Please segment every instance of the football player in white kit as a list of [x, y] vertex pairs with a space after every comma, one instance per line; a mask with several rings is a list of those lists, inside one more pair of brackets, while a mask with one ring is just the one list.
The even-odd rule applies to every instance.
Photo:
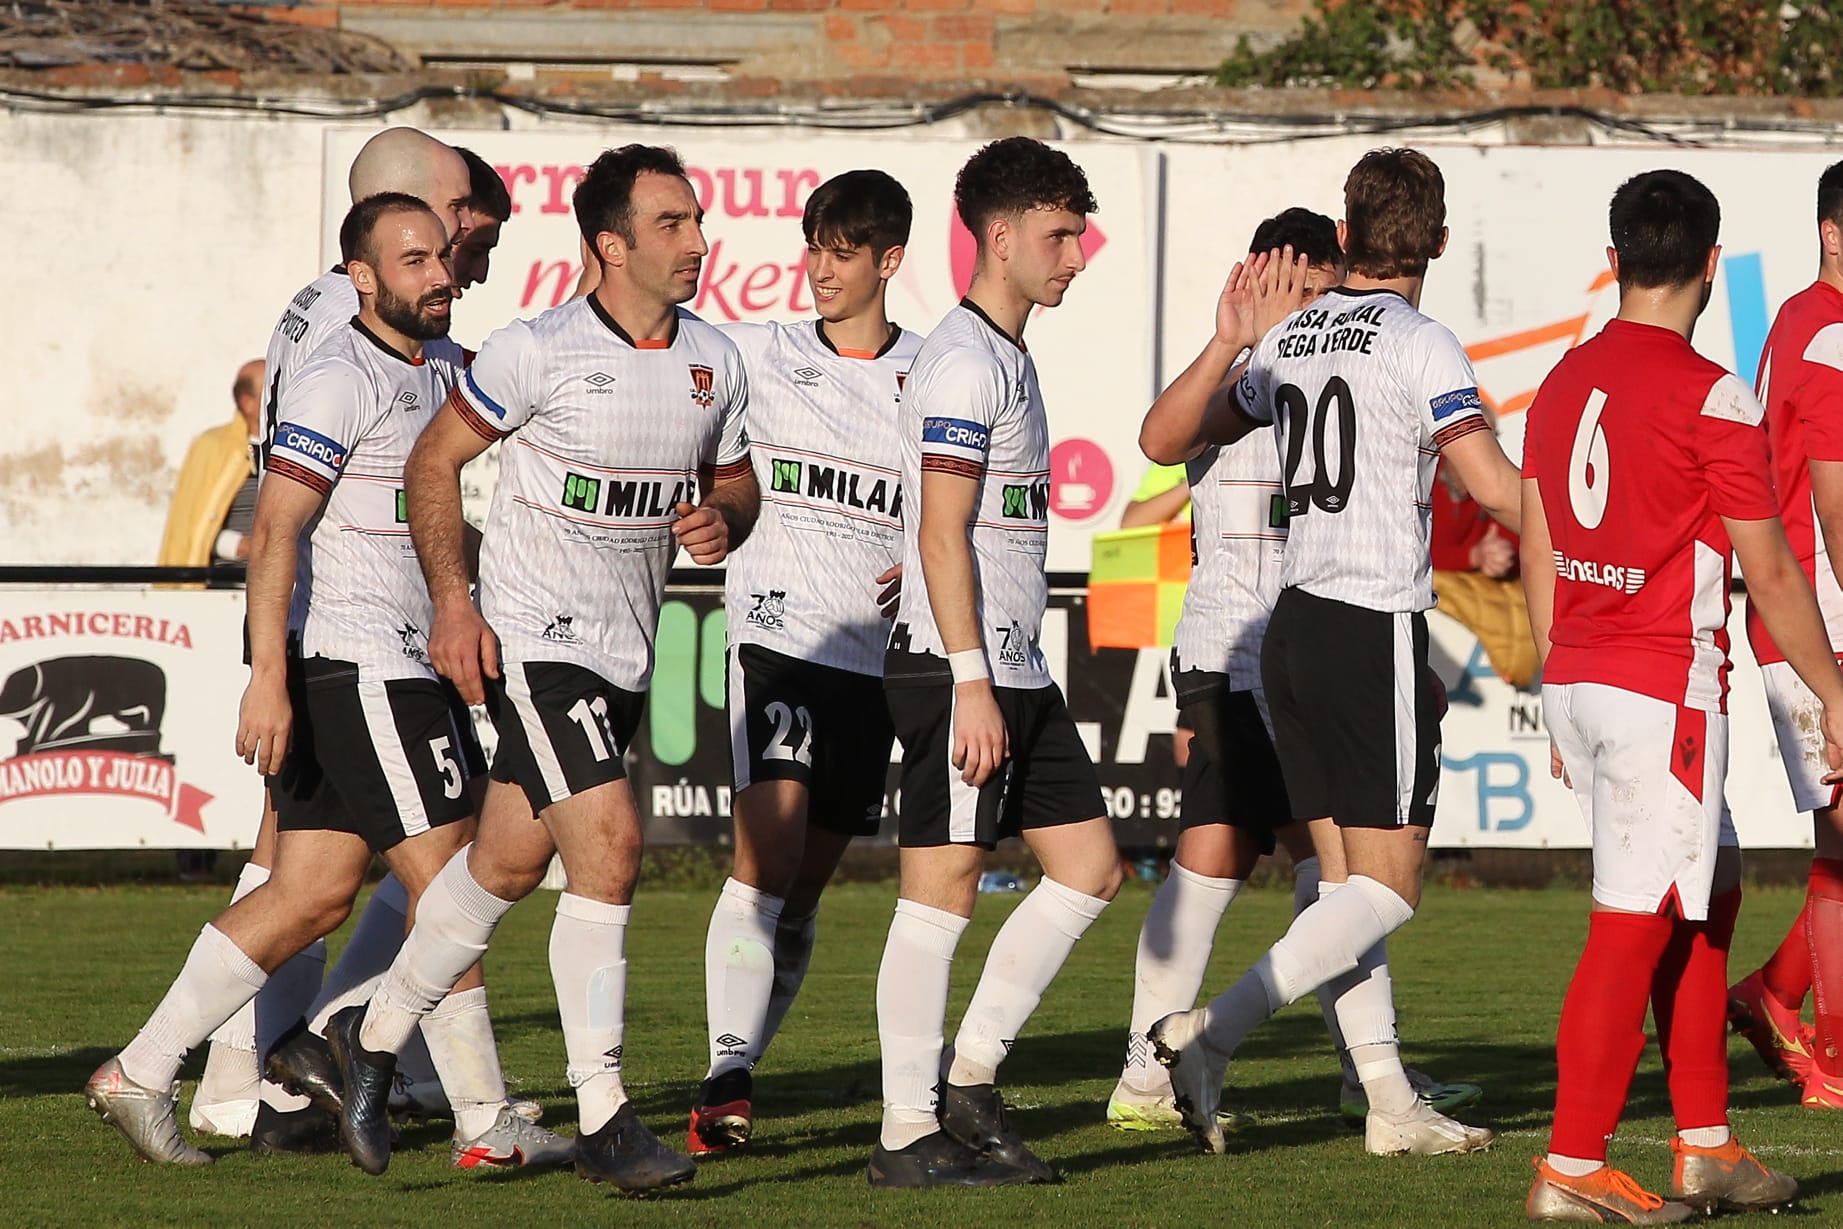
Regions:
[[[284, 1078], [298, 1087], [323, 1086], [332, 1066], [319, 1037], [305, 1035], [299, 1023], [308, 1018], [322, 1031], [325, 1003], [352, 986], [372, 984], [400, 945], [406, 926], [407, 894], [395, 875], [388, 875], [377, 887], [323, 989], [327, 945], [318, 939], [275, 971], [260, 994], [213, 1035], [209, 1057], [188, 1117], [195, 1130], [230, 1137], [250, 1136], [253, 1149], [264, 1152], [315, 1151], [331, 1145], [331, 1120], [304, 1097], [262, 1077], [263, 1060], [273, 1052], [307, 1079]], [[405, 192], [432, 207], [452, 238], [463, 238], [473, 229], [472, 184], [465, 161], [453, 149], [415, 129], [396, 126], [367, 140], [348, 171], [348, 187], [352, 203], [383, 192]], [[326, 339], [344, 331], [359, 308], [359, 296], [342, 262], [294, 294], [272, 330], [265, 360], [264, 451], [275, 429], [278, 401], [303, 364]], [[275, 842], [275, 815], [267, 796], [250, 860], [242, 870], [231, 903], [235, 903], [268, 879]], [[440, 1090], [423, 1050], [413, 1063], [414, 1088]], [[520, 1106], [533, 1115], [537, 1106], [525, 1100]]]
[[[460, 377], [464, 355], [446, 336], [452, 297], [445, 228], [422, 201], [404, 194], [379, 194], [354, 205], [341, 228], [341, 249], [361, 302], [359, 313], [300, 368], [281, 402], [252, 534], [249, 579], [251, 678], [240, 709], [237, 750], [267, 776], [279, 827], [274, 875], [204, 928], [173, 987], [132, 1043], [93, 1074], [86, 1091], [90, 1105], [147, 1159], [190, 1165], [212, 1160], [179, 1138], [173, 1082], [183, 1056], [260, 990], [270, 970], [344, 921], [374, 853], [381, 855], [415, 896], [464, 842], [473, 810], [466, 765], [472, 732], [456, 695], [429, 667], [425, 636], [433, 612], [403, 525], [402, 467], [413, 445]], [[496, 1062], [485, 1068], [436, 1032], [430, 1040], [457, 1106], [456, 1164], [555, 1162], [569, 1159], [569, 1145], [508, 1111]], [[477, 968], [461, 986], [463, 994], [480, 986]]]
[[[1224, 1151], [1216, 1110], [1229, 1057], [1247, 1034], [1282, 1006], [1328, 983], [1338, 992], [1337, 1013], [1368, 1102], [1365, 1148], [1379, 1154], [1471, 1151], [1488, 1145], [1495, 1135], [1442, 1116], [1420, 1099], [1401, 1063], [1388, 999], [1344, 992], [1383, 967], [1380, 944], [1415, 912], [1438, 778], [1440, 693], [1428, 664], [1424, 611], [1433, 604], [1428, 540], [1434, 465], [1443, 454], [1489, 514], [1516, 530], [1520, 481], [1489, 428], [1469, 360], [1455, 336], [1417, 309], [1428, 263], [1445, 249], [1444, 183], [1437, 166], [1416, 151], [1384, 149], [1368, 153], [1347, 176], [1341, 242], [1350, 272], [1345, 283], [1266, 333], [1237, 381], [1224, 385], [1236, 354], [1232, 343], [1215, 342], [1182, 376], [1215, 390], [1202, 434], [1205, 442], [1232, 443], [1258, 425], [1277, 423], [1288, 525], [1282, 580], [1262, 648], [1262, 679], [1292, 812], [1310, 823], [1324, 881], [1342, 885], [1299, 914], [1288, 931], [1238, 982], [1203, 1008], [1170, 1014], [1152, 1026], [1147, 1039], [1171, 1075], [1175, 1103], [1205, 1152]], [[1267, 270], [1284, 276], [1297, 269], [1283, 260]]]
[[[1191, 1008], [1202, 983], [1218, 924], [1261, 856], [1284, 844], [1295, 865], [1295, 912], [1336, 887], [1323, 881], [1307, 824], [1294, 819], [1273, 741], [1260, 674], [1261, 645], [1280, 581], [1287, 520], [1279, 461], [1270, 437], [1249, 437], [1227, 447], [1211, 446], [1199, 436], [1210, 397], [1223, 390], [1193, 380], [1177, 382], [1149, 411], [1140, 438], [1155, 461], [1187, 464], [1192, 503], [1193, 569], [1176, 633], [1171, 665], [1182, 725], [1195, 732], [1183, 773], [1180, 833], [1170, 872], [1140, 932], [1125, 1066], [1107, 1107], [1107, 1121], [1119, 1129], [1147, 1130], [1181, 1126], [1166, 1071], [1154, 1060], [1144, 1035], [1150, 1025], [1170, 1012]], [[1346, 273], [1333, 219], [1294, 207], [1262, 223], [1253, 236], [1250, 260], [1289, 253], [1305, 261], [1305, 305], [1341, 283]], [[1335, 991], [1321, 986], [1318, 1000], [1343, 1070], [1339, 1111], [1359, 1124], [1368, 1105], [1339, 1025]], [[1260, 339], [1249, 296], [1226, 287], [1217, 309], [1215, 344], [1249, 347]], [[1394, 1011], [1386, 964], [1377, 965], [1343, 993], [1372, 999], [1382, 1035], [1359, 1040], [1393, 1041]], [[1477, 1085], [1444, 1085], [1412, 1069], [1407, 1074], [1423, 1102], [1443, 1112], [1479, 1098]], [[1367, 955], [1386, 960], [1382, 944]]]
[[[748, 382], [735, 344], [679, 305], [695, 295], [706, 249], [697, 198], [674, 151], [632, 144], [603, 154], [588, 167], [573, 201], [581, 230], [604, 268], [595, 293], [493, 334], [406, 467], [410, 525], [435, 606], [430, 658], [470, 702], [485, 701], [500, 735], [477, 842], [448, 862], [419, 907], [415, 926], [370, 1006], [334, 1016], [328, 1034], [347, 1087], [340, 1137], [357, 1164], [376, 1174], [388, 1165], [391, 1132], [384, 1106], [395, 1056], [421, 1019], [480, 956], [500, 919], [542, 880], [554, 849], [569, 876], [553, 924], [550, 961], [581, 1124], [575, 1159], [578, 1176], [636, 1191], [690, 1181], [695, 1163], [661, 1144], [640, 1121], [622, 1083], [627, 923], [642, 852], [641, 822], [622, 766], [649, 684], [658, 614], [670, 565], [681, 545], [696, 563], [720, 563], [753, 526], [759, 502], [743, 428]], [[460, 467], [500, 438], [507, 440], [481, 554], [479, 608], [468, 591], [459, 490]]]
[[[925, 341], [906, 384], [900, 422], [905, 505], [903, 590], [885, 664], [885, 693], [902, 750], [900, 893], [878, 977], [877, 1007], [885, 1113], [867, 1177], [879, 1187], [987, 1186], [1056, 1181], [1056, 1174], [1007, 1124], [995, 1073], [1075, 944], [1119, 888], [1121, 871], [1097, 776], [1038, 643], [1047, 600], [1049, 427], [1035, 366], [1022, 337], [1032, 313], [1058, 304], [1086, 262], [1080, 241], [1095, 203], [1085, 175], [1067, 155], [1027, 137], [988, 143], [963, 166], [955, 186], [956, 209], [978, 245], [971, 287]], [[971, 918], [983, 855], [1006, 835], [1022, 835], [1043, 868], [1043, 877], [1000, 928], [951, 1049], [942, 1047], [952, 955]]]
[[818, 317], [795, 324], [732, 324], [723, 327], [742, 352], [750, 383], [749, 437], [763, 511], [748, 544], [727, 563], [726, 596], [730, 649], [728, 697], [734, 771], [735, 856], [708, 929], [705, 972], [710, 1065], [691, 1113], [687, 1149], [694, 1154], [736, 1147], [752, 1131], [752, 1072], [799, 990], [813, 948], [818, 900], [852, 837], [877, 833], [894, 737], [880, 683], [901, 551], [902, 493], [897, 418], [903, 385], [922, 338], [888, 320], [885, 291], [902, 262], [913, 209], [903, 185], [882, 171], [856, 169], [816, 187], [805, 208], [806, 270]]

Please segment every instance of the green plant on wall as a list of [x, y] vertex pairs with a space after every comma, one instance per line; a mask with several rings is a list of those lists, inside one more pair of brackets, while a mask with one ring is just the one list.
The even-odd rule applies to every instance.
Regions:
[[1536, 88], [1607, 88], [1630, 94], [1838, 96], [1843, 84], [1836, 67], [1843, 58], [1843, 8], [1815, 3], [1778, 4], [1727, 0], [1393, 0], [1320, 0], [1294, 35], [1275, 46], [1256, 51], [1245, 38], [1219, 71], [1219, 83], [1232, 87], [1306, 86], [1425, 90], [1479, 85], [1482, 78]]

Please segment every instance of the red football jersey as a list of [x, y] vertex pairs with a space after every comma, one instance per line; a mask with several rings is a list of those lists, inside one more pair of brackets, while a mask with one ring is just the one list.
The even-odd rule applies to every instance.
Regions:
[[[1763, 351], [1755, 390], [1766, 408], [1766, 424], [1781, 515], [1790, 543], [1816, 593], [1833, 646], [1843, 645], [1843, 595], [1823, 545], [1813, 503], [1809, 464], [1811, 460], [1843, 462], [1843, 293], [1820, 281], [1788, 300], [1778, 312]], [[1751, 603], [1747, 615], [1748, 635], [1757, 660], [1763, 665], [1785, 660]]]
[[1591, 340], [1566, 355], [1546, 379], [1528, 413], [1524, 476], [1538, 480], [1557, 566], [1554, 615], [1545, 683], [1603, 683], [1702, 711], [1725, 711], [1731, 544], [1720, 518], [1755, 520], [1777, 515], [1760, 404], [1744, 383], [1698, 353], [1672, 330], [1615, 320]]

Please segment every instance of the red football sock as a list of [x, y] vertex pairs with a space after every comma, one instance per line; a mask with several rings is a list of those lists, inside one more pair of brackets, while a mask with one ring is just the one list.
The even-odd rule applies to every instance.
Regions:
[[1678, 1130], [1727, 1125], [1728, 1083], [1726, 1001], [1728, 956], [1743, 893], [1738, 887], [1711, 899], [1707, 922], [1694, 923], [1674, 918], [1671, 939], [1653, 976], [1651, 1003]]
[[1843, 966], [1843, 860], [1820, 858], [1812, 862], [1805, 915], [1809, 957], [1812, 968], [1817, 1041], [1814, 1058], [1819, 1069], [1831, 1077], [1843, 1076]]
[[1585, 1160], [1605, 1159], [1607, 1141], [1616, 1129], [1645, 1039], [1643, 1025], [1652, 977], [1672, 936], [1673, 919], [1662, 916], [1594, 911], [1590, 917], [1589, 937], [1565, 997], [1557, 1038], [1558, 1081], [1556, 1110], [1549, 1152]]
[[1780, 1004], [1792, 1011], [1799, 1011], [1811, 989], [1813, 980], [1812, 958], [1807, 933], [1807, 907], [1802, 909], [1773, 955], [1761, 966], [1760, 973], [1764, 987]]

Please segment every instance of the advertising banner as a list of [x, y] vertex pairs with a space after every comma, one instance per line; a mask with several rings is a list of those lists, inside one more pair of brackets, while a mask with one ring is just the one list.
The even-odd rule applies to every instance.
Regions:
[[[468, 291], [455, 310], [455, 337], [472, 348], [509, 320], [534, 316], [570, 298], [581, 270], [580, 233], [569, 202], [585, 165], [603, 150], [630, 142], [667, 143], [678, 148], [703, 208], [708, 253], [697, 295], [685, 305], [709, 322], [807, 320], [816, 315], [804, 276], [803, 208], [812, 190], [831, 176], [860, 167], [885, 170], [905, 185], [915, 206], [911, 242], [889, 292], [890, 317], [903, 327], [924, 335], [957, 302], [973, 275], [974, 244], [951, 204], [955, 175], [981, 142], [897, 136], [792, 135], [733, 129], [674, 130], [610, 127], [592, 130], [446, 132], [435, 135], [473, 149], [500, 171], [510, 188], [514, 216], [503, 227], [487, 284]], [[1082, 238], [1088, 264], [1059, 308], [1037, 312], [1025, 334], [1039, 369], [1052, 426], [1050, 569], [1086, 572], [1092, 530], [1113, 527], [1138, 478], [1138, 422], [1154, 394], [1156, 151], [1124, 144], [1066, 146], [1084, 167], [1101, 207]], [[336, 227], [348, 206], [345, 172], [372, 129], [333, 129], [326, 138], [324, 262], [337, 261]], [[478, 520], [494, 483], [491, 465], [469, 467], [468, 514]]]
[[238, 704], [247, 674], [241, 664], [243, 594], [236, 591], [70, 590], [0, 590], [0, 848], [247, 848], [253, 840], [261, 805], [261, 778], [233, 753]]

